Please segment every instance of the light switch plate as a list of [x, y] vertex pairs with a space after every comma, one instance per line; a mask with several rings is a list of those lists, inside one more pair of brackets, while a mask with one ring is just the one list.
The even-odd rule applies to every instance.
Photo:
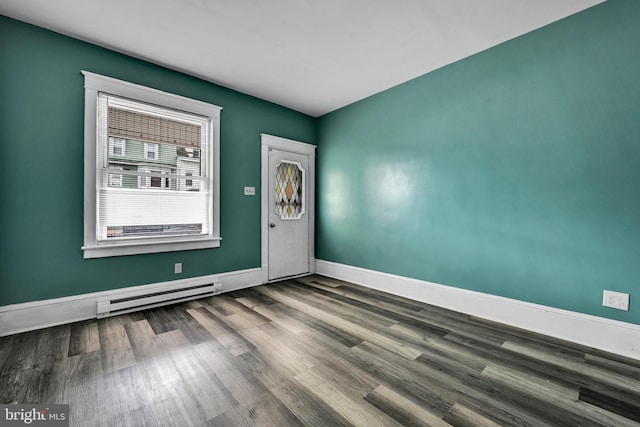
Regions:
[[245, 186], [244, 189], [244, 195], [248, 195], [252, 196], [255, 195], [255, 187], [249, 187]]

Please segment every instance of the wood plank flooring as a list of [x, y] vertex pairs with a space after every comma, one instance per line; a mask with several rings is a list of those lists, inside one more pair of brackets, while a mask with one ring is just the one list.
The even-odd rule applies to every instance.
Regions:
[[447, 426], [487, 426], [510, 425], [549, 426], [640, 426], [640, 362], [483, 320], [321, 276], [308, 276], [166, 307], [99, 320], [93, 320], [0, 338], [0, 403], [70, 403], [73, 426]]

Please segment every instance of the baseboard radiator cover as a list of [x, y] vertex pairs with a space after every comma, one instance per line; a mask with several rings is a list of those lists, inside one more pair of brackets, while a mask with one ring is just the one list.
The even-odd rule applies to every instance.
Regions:
[[[152, 294], [161, 293], [166, 291], [183, 290], [196, 286], [213, 284], [215, 294], [242, 289], [262, 284], [262, 268], [251, 268], [182, 279], [153, 283], [125, 288], [117, 288], [108, 290], [51, 299], [0, 306], [0, 337], [97, 318], [97, 311], [98, 301], [107, 300], [118, 300], [143, 295], [148, 297]], [[196, 295], [186, 296], [179, 296], [174, 294], [169, 303], [178, 302], [175, 298], [195, 299], [201, 297]], [[128, 309], [121, 307], [119, 313], [124, 314], [126, 310], [141, 310], [139, 302], [137, 309], [133, 306]], [[152, 308], [153, 303], [146, 302], [145, 308]], [[166, 299], [157, 303], [162, 306], [168, 303]]]
[[97, 318], [101, 318], [118, 315], [186, 301], [201, 298], [212, 296], [222, 292], [222, 286], [220, 280], [215, 280], [210, 283], [202, 284], [185, 284], [164, 290], [152, 290], [145, 292], [125, 292], [98, 299], [97, 304]]

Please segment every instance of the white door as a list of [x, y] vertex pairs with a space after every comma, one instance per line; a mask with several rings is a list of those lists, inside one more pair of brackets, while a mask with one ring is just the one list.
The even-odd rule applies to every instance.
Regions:
[[268, 189], [268, 279], [272, 280], [304, 274], [310, 272], [309, 259], [310, 198], [309, 193], [309, 167], [310, 157], [306, 155], [269, 148]]

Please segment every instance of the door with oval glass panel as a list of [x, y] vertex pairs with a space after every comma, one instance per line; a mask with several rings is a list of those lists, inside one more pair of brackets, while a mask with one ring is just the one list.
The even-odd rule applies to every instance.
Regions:
[[269, 148], [268, 223], [268, 279], [273, 280], [310, 273], [310, 247], [309, 243], [310, 221], [310, 214], [309, 169], [310, 156], [302, 154]]

